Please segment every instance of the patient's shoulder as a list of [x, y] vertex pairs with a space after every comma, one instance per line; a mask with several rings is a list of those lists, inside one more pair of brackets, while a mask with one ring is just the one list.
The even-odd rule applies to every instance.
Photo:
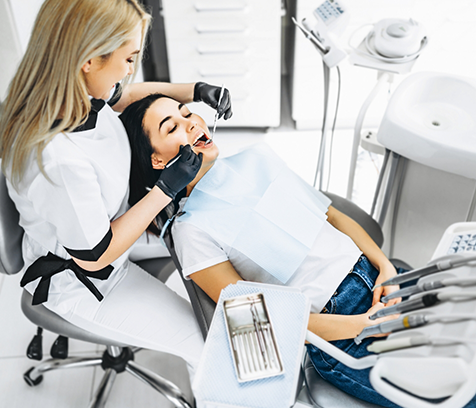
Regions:
[[221, 246], [213, 237], [203, 230], [197, 226], [191, 223], [187, 222], [183, 222], [177, 219], [172, 226], [172, 234], [174, 241], [175, 246], [187, 245], [194, 247], [207, 245], [206, 246], [214, 245], [215, 246]]

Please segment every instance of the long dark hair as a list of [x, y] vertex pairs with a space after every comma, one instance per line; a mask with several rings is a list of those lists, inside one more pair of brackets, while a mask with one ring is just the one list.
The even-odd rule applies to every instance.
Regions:
[[[161, 170], [156, 170], [152, 167], [151, 160], [151, 156], [154, 151], [149, 138], [143, 127], [143, 122], [146, 112], [155, 101], [163, 97], [171, 98], [166, 95], [156, 93], [147, 96], [129, 105], [119, 117], [124, 125], [129, 138], [131, 149], [131, 164], [129, 184], [130, 188], [129, 198], [128, 203], [132, 206], [142, 199], [154, 185], [161, 173]], [[174, 210], [174, 205], [165, 208], [165, 217], [168, 217]], [[152, 223], [149, 230], [155, 233], [159, 233], [159, 231]]]

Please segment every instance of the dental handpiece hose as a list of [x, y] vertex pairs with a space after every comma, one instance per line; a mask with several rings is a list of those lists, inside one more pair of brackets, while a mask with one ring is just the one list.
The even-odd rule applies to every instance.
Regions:
[[370, 320], [374, 320], [378, 318], [395, 314], [404, 313], [432, 306], [441, 302], [438, 293], [431, 293], [415, 299], [410, 299], [402, 302], [395, 305], [384, 308], [379, 310], [374, 314], [368, 317]]
[[396, 276], [374, 287], [373, 290], [381, 286], [395, 285], [403, 283], [425, 276], [438, 272], [442, 271], [456, 268], [467, 264], [476, 261], [476, 255], [471, 257], [465, 257], [456, 259], [446, 259], [435, 263], [435, 264], [427, 266], [404, 273]]
[[360, 344], [364, 338], [375, 335], [380, 334], [390, 333], [407, 329], [422, 326], [428, 323], [428, 319], [426, 315], [422, 314], [414, 314], [416, 315], [402, 316], [397, 319], [381, 323], [373, 326], [369, 326], [363, 329], [362, 331], [354, 340], [355, 344]]
[[381, 302], [386, 303], [392, 299], [402, 297], [408, 297], [417, 293], [426, 292], [450, 286], [458, 286], [463, 287], [476, 285], [476, 277], [471, 278], [449, 278], [422, 283], [417, 284], [406, 288], [401, 289], [381, 298]]
[[476, 299], [476, 291], [447, 291], [443, 292], [433, 292], [414, 299], [409, 299], [398, 304], [381, 309], [369, 317], [370, 320], [374, 320], [378, 318], [394, 314], [407, 312], [433, 306], [443, 301], [459, 301], [472, 300]]

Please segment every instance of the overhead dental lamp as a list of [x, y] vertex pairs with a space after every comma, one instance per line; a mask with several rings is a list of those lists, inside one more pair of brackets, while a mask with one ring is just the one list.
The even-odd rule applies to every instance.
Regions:
[[[340, 73], [338, 64], [348, 56], [350, 63], [354, 65], [378, 70], [378, 82], [362, 105], [355, 125], [347, 192], [347, 198], [351, 200], [352, 194], [357, 156], [363, 121], [368, 108], [384, 82], [392, 82], [394, 72], [402, 74], [408, 73], [427, 44], [427, 39], [424, 28], [418, 23], [412, 19], [407, 20], [390, 18], [381, 20], [375, 24], [366, 24], [373, 27], [357, 47], [350, 46], [351, 50], [345, 50], [339, 39], [349, 20], [349, 11], [341, 0], [327, 0], [314, 10], [312, 18], [304, 18], [300, 23], [293, 18], [293, 22], [305, 36], [315, 47], [322, 56], [324, 72], [324, 114], [319, 155], [314, 182], [315, 187], [319, 177], [318, 189], [323, 189], [323, 178], [327, 139], [330, 69], [335, 67], [339, 75], [339, 87], [338, 91], [340, 95]], [[338, 94], [335, 116], [337, 114], [339, 98]]]

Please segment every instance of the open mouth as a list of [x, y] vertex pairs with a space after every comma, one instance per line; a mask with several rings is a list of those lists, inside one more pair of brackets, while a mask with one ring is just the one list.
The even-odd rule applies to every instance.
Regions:
[[192, 146], [194, 147], [198, 147], [199, 148], [205, 146], [210, 139], [203, 131], [201, 134], [199, 134], [195, 140], [195, 141]]

